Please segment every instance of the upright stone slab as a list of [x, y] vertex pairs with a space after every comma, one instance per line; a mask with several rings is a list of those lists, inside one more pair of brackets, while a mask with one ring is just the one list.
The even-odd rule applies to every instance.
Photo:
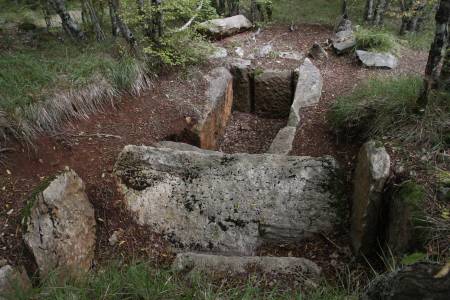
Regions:
[[60, 268], [67, 272], [75, 274], [89, 270], [92, 264], [96, 238], [95, 219], [93, 206], [89, 201], [85, 192], [85, 185], [79, 176], [73, 171], [67, 171], [59, 175], [46, 186], [31, 200], [35, 202], [31, 209], [26, 231], [23, 238], [34, 257], [41, 276], [46, 275], [55, 268]]
[[359, 153], [354, 178], [354, 188], [351, 221], [351, 231], [352, 245], [355, 253], [370, 254], [380, 248], [377, 242], [379, 234], [379, 223], [381, 219], [382, 195], [385, 183], [390, 173], [390, 158], [384, 147], [376, 141], [368, 141], [361, 149]]
[[249, 113], [252, 111], [252, 87], [251, 82], [253, 76], [253, 72], [251, 69], [251, 61], [242, 59], [234, 59], [229, 62], [230, 71], [233, 76], [233, 110]]
[[238, 15], [230, 17], [221, 19], [215, 19], [204, 22], [199, 25], [199, 30], [212, 37], [217, 38], [221, 38], [225, 37], [248, 30], [253, 26], [251, 22], [243, 15]]
[[266, 70], [262, 71], [256, 70], [254, 75], [255, 89], [254, 93], [255, 109], [256, 114], [262, 117], [271, 118], [284, 118], [288, 117], [293, 98], [293, 72], [288, 70]]
[[163, 235], [176, 246], [181, 248], [252, 254], [261, 242], [285, 243], [292, 242], [297, 243], [320, 232], [331, 232], [340, 221], [337, 210], [343, 191], [336, 161], [332, 158], [289, 157], [276, 155], [227, 154], [211, 151], [182, 151], [174, 149], [137, 146], [126, 146], [120, 155], [115, 167], [115, 171], [126, 206], [138, 223], [150, 225], [157, 232]]
[[347, 30], [340, 31], [335, 34], [332, 39], [332, 44], [334, 49], [337, 54], [343, 54], [351, 51], [356, 45], [356, 39], [352, 30], [351, 29], [347, 29]]
[[295, 91], [294, 99], [290, 111], [288, 123], [288, 126], [297, 127], [300, 122], [300, 109], [310, 107], [318, 104], [321, 97], [323, 84], [323, 80], [319, 69], [307, 58], [298, 70], [298, 79]]
[[225, 68], [221, 67], [212, 70], [206, 78], [208, 82], [208, 88], [205, 95], [206, 99], [206, 104], [203, 110], [202, 115], [192, 130], [197, 140], [196, 142], [199, 147], [206, 149], [216, 149], [217, 145], [217, 140], [222, 136], [231, 115], [233, 102], [233, 79], [231, 73]]

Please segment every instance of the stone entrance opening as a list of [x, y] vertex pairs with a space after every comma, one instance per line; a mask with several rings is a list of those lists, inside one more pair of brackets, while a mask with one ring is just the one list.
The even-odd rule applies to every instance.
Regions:
[[292, 145], [300, 119], [301, 109], [316, 104], [320, 99], [322, 87], [322, 80], [319, 70], [307, 59], [295, 70], [264, 69], [252, 66], [251, 61], [235, 59], [228, 63], [226, 68], [220, 67], [212, 70], [206, 77], [208, 83], [206, 104], [198, 120], [197, 119], [182, 137], [175, 137], [170, 140], [187, 142], [203, 149], [214, 150], [219, 150], [226, 153], [267, 153], [287, 155], [292, 149]]

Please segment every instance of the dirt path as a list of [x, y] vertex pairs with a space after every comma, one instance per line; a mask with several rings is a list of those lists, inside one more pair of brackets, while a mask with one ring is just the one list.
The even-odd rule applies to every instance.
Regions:
[[[169, 260], [171, 255], [167, 245], [162, 238], [152, 233], [151, 228], [145, 228], [135, 225], [123, 208], [112, 174], [112, 170], [118, 154], [126, 144], [149, 145], [181, 133], [188, 125], [186, 119], [195, 118], [199, 95], [202, 88], [202, 82], [187, 86], [181, 82], [185, 79], [168, 75], [154, 81], [154, 87], [150, 92], [135, 99], [125, 98], [115, 108], [107, 108], [103, 113], [64, 127], [62, 135], [37, 139], [35, 151], [13, 144], [17, 151], [8, 155], [6, 165], [0, 167], [0, 256], [17, 263], [28, 261], [21, 238], [21, 211], [29, 194], [44, 177], [52, 175], [68, 166], [76, 171], [85, 181], [89, 198], [95, 207], [98, 224], [97, 260], [119, 255], [128, 256], [145, 256], [161, 261]], [[324, 90], [320, 104], [307, 112], [297, 133], [293, 155], [321, 156], [325, 154], [337, 156], [351, 171], [351, 162], [358, 145], [337, 145], [326, 123], [326, 112], [336, 97], [351, 90], [363, 79], [375, 74], [390, 74], [406, 72], [421, 72], [427, 57], [407, 50], [397, 71], [368, 70], [360, 67], [352, 56], [339, 57], [333, 56], [326, 62], [316, 62], [324, 78]], [[227, 130], [223, 150], [229, 152], [259, 152], [267, 147], [267, 137], [276, 132], [280, 122], [276, 121], [263, 123], [245, 114], [234, 114], [231, 126]], [[262, 32], [253, 46], [275, 40], [279, 50], [294, 49], [305, 53], [314, 42], [327, 40], [331, 33], [329, 29], [321, 26], [305, 26], [299, 26], [298, 31], [290, 32], [284, 27], [274, 27]], [[126, 233], [121, 241], [114, 247], [109, 246], [108, 239], [116, 229], [125, 229]], [[232, 43], [239, 43], [249, 39], [250, 33], [227, 40]], [[264, 65], [283, 67], [280, 62], [260, 62]], [[186, 77], [197, 81], [192, 74]]]

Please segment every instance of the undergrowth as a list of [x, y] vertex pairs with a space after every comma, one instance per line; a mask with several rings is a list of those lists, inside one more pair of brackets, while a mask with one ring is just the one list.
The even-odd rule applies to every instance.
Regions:
[[398, 48], [398, 44], [395, 37], [389, 32], [378, 29], [374, 29], [359, 27], [358, 26], [355, 32], [356, 42], [356, 49], [371, 51], [380, 52], [397, 52]]
[[[252, 277], [243, 281], [215, 283], [200, 275], [185, 277], [166, 269], [158, 269], [145, 262], [138, 262], [122, 265], [117, 262], [113, 262], [96, 271], [92, 271], [87, 274], [76, 279], [61, 279], [57, 272], [52, 273], [37, 287], [27, 290], [18, 288], [5, 297], [9, 300], [42, 299], [50, 300], [69, 299], [89, 300], [94, 299], [137, 299], [141, 300], [148, 299], [257, 299], [266, 300], [277, 299], [327, 299], [331, 300], [348, 299], [356, 299], [356, 295], [352, 292], [350, 296], [345, 289], [331, 286], [323, 282], [317, 287], [304, 292], [273, 286], [269, 288], [263, 280]], [[355, 298], [350, 298], [352, 294]]]
[[421, 115], [416, 112], [416, 103], [422, 84], [422, 80], [419, 76], [405, 75], [398, 77], [374, 77], [359, 86], [350, 94], [339, 97], [331, 107], [328, 117], [329, 123], [339, 137], [346, 139], [358, 138], [362, 139], [387, 137], [399, 139], [403, 142], [411, 143], [435, 150], [450, 147], [450, 104], [448, 100], [448, 95], [434, 94], [425, 111]]

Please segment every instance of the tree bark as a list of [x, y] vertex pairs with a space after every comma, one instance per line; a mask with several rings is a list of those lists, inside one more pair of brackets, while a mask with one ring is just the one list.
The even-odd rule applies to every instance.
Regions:
[[126, 24], [122, 19], [118, 13], [119, 9], [119, 5], [118, 0], [109, 0], [109, 3], [112, 23], [114, 23], [113, 26], [116, 26], [118, 30], [131, 47], [133, 51], [137, 52], [137, 43], [135, 38], [133, 34], [129, 28]]
[[44, 0], [45, 1], [41, 1], [41, 5], [44, 17], [45, 22], [46, 24], [46, 28], [47, 32], [49, 32], [51, 27], [51, 8], [49, 2]]
[[155, 14], [153, 16], [152, 37], [154, 41], [158, 44], [160, 39], [163, 35], [163, 14], [161, 10], [161, 6], [162, 0], [152, 0], [152, 4], [154, 7]]
[[348, 19], [348, 9], [347, 0], [343, 0], [342, 3], [342, 7], [341, 12], [342, 14], [342, 18], [347, 19]]
[[374, 9], [375, 5], [374, 1], [376, 0], [367, 0], [366, 3], [364, 16], [364, 20], [367, 22], [372, 22], [374, 17]]
[[238, 0], [228, 0], [229, 12], [228, 16], [233, 16], [238, 15], [240, 11], [239, 10], [240, 1]]
[[450, 0], [441, 0], [435, 17], [436, 23], [435, 37], [430, 50], [425, 71], [424, 86], [418, 101], [419, 108], [425, 108], [428, 102], [429, 93], [432, 89], [436, 88], [439, 76], [439, 66], [442, 60], [443, 52], [442, 54], [443, 48], [448, 37], [448, 26], [450, 19]]
[[76, 21], [71, 17], [66, 8], [64, 0], [48, 0], [50, 4], [54, 9], [59, 16], [60, 16], [63, 28], [69, 36], [70, 36], [74, 39], [81, 39], [85, 36]]
[[447, 37], [447, 45], [444, 57], [444, 59], [440, 76], [439, 81], [439, 87], [447, 92], [450, 92], [450, 34], [448, 34]]
[[401, 0], [401, 8], [403, 15], [402, 19], [402, 23], [400, 31], [400, 35], [404, 35], [408, 32], [418, 32], [425, 16], [425, 9], [427, 5], [426, 1], [422, 1], [421, 3], [414, 2], [410, 0], [407, 2]]
[[389, 6], [390, 2], [389, 0], [379, 0], [377, 5], [376, 8], [374, 17], [373, 21], [373, 25], [379, 26], [383, 25], [384, 19], [385, 14]]
[[97, 41], [103, 41], [106, 37], [104, 32], [100, 24], [99, 18], [91, 0], [83, 0], [83, 6], [85, 14], [86, 21], [95, 33]]

